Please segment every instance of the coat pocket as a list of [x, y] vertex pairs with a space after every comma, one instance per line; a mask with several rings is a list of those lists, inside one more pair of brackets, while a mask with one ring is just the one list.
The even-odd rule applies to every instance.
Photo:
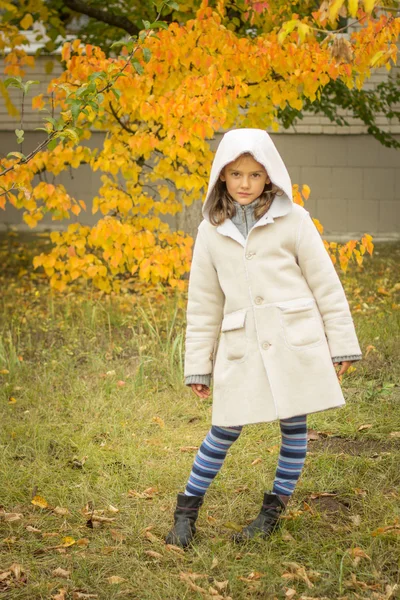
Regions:
[[221, 324], [222, 341], [225, 349], [224, 353], [227, 360], [232, 361], [243, 359], [246, 353], [247, 345], [247, 341], [245, 328], [246, 314], [246, 309], [242, 309], [225, 315]]
[[316, 312], [317, 310], [314, 299], [306, 299], [302, 300], [290, 301], [278, 304], [281, 316], [281, 321], [287, 345], [294, 348], [317, 345], [323, 342], [324, 338], [323, 328]]

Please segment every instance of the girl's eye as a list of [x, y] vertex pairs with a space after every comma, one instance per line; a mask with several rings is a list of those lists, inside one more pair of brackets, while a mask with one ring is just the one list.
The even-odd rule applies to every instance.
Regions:
[[260, 177], [260, 174], [259, 173], [255, 173], [252, 175], [256, 178]]

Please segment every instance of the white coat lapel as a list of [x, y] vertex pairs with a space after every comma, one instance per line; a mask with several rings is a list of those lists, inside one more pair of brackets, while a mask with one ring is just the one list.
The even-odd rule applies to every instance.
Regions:
[[217, 231], [222, 235], [230, 237], [236, 241], [244, 247], [245, 245], [245, 238], [231, 220], [232, 219], [226, 219], [223, 223], [217, 227]]

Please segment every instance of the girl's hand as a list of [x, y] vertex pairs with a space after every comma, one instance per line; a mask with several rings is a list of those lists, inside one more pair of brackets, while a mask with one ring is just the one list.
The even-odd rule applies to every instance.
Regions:
[[190, 384], [190, 386], [195, 394], [200, 398], [205, 398], [209, 397], [210, 393], [210, 388], [207, 386], [203, 384]]
[[[354, 361], [342, 361], [342, 363], [333, 363], [335, 367], [337, 374], [339, 380], [341, 380], [341, 376], [347, 371]], [[336, 369], [337, 366], [339, 366], [339, 370]]]

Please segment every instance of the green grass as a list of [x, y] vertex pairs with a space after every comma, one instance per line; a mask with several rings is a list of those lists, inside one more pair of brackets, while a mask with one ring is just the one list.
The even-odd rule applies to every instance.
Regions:
[[[31, 252], [47, 243], [46, 237], [22, 239], [11, 236], [0, 239], [1, 280], [0, 365], [0, 598], [15, 600], [51, 599], [65, 589], [65, 600], [78, 599], [80, 594], [94, 594], [101, 600], [123, 599], [162, 600], [219, 598], [207, 591], [218, 582], [229, 581], [225, 594], [233, 599], [285, 599], [288, 587], [297, 591], [293, 598], [400, 598], [399, 540], [400, 438], [389, 434], [400, 431], [399, 329], [399, 290], [400, 244], [378, 244], [374, 257], [342, 277], [354, 315], [362, 349], [367, 356], [342, 382], [347, 402], [343, 409], [310, 415], [309, 426], [322, 434], [320, 440], [310, 442], [306, 466], [281, 529], [268, 541], [257, 541], [238, 548], [229, 540], [235, 526], [242, 525], [257, 514], [264, 490], [272, 485], [280, 433], [277, 423], [247, 427], [232, 449], [222, 470], [208, 494], [198, 522], [198, 533], [194, 547], [182, 555], [164, 547], [163, 538], [171, 526], [176, 493], [184, 487], [195, 452], [180, 449], [200, 444], [210, 425], [211, 402], [198, 400], [182, 383], [185, 298], [173, 298], [161, 304], [133, 298], [107, 298], [76, 287], [60, 297], [50, 292], [42, 275], [30, 271]], [[114, 521], [90, 529], [83, 509], [87, 504]], [[31, 504], [34, 495], [44, 496], [50, 506], [69, 509], [65, 516]], [[183, 572], [203, 575], [192, 581], [208, 593], [198, 591], [179, 575]], [[14, 562], [22, 566], [23, 576], [1, 577]], [[89, 540], [59, 549], [66, 537]], [[58, 566], [71, 572], [68, 580], [52, 574]], [[1, 511], [24, 515], [15, 521], [6, 521]], [[308, 587], [300, 568], [286, 563], [298, 563], [310, 577], [313, 587]], [[130, 490], [141, 493], [151, 487], [148, 499], [128, 495]], [[369, 557], [357, 560], [350, 552], [358, 547]], [[125, 579], [117, 585], [107, 582], [113, 575]], [[312, 499], [312, 495], [325, 492], [336, 495]], [[281, 577], [297, 570], [298, 578]], [[373, 535], [378, 528], [396, 527]], [[251, 463], [261, 456], [262, 462], [252, 467]], [[110, 512], [109, 505], [119, 508], [119, 513]], [[157, 559], [147, 551], [160, 553]]]

